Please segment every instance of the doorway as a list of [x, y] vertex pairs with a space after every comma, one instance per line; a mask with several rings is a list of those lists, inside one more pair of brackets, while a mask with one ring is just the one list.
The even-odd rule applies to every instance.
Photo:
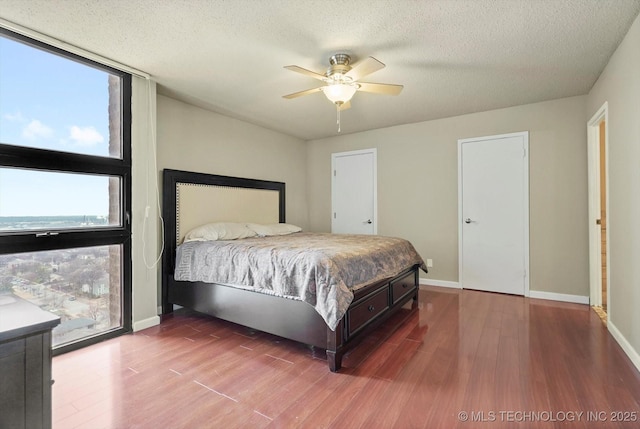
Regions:
[[373, 235], [377, 233], [377, 149], [370, 149], [337, 153], [332, 154], [332, 186], [331, 190], [332, 196], [332, 233], [363, 234]]
[[607, 231], [606, 194], [606, 121], [604, 120], [599, 123], [599, 134], [600, 172], [599, 176], [600, 186], [600, 231], [601, 253], [601, 276], [602, 282], [601, 286], [602, 306], [603, 310], [606, 314], [607, 308], [607, 272], [606, 255]]
[[608, 271], [608, 218], [607, 214], [608, 202], [608, 185], [607, 181], [608, 173], [608, 106], [606, 102], [592, 118], [588, 124], [589, 191], [589, 219], [590, 225], [589, 229], [590, 243], [590, 304], [605, 323], [607, 320], [610, 285]]
[[458, 140], [459, 168], [459, 281], [462, 288], [529, 296], [529, 231], [528, 132]]

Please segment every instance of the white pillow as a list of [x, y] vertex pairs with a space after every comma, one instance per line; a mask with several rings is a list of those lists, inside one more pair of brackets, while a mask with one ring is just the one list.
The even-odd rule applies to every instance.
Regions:
[[295, 225], [283, 223], [275, 224], [264, 225], [251, 223], [245, 225], [250, 229], [254, 231], [257, 235], [262, 237], [267, 236], [285, 235], [301, 231], [303, 229]]
[[184, 242], [195, 241], [233, 240], [251, 237], [255, 237], [257, 233], [242, 223], [218, 222], [216, 223], [210, 223], [194, 228], [185, 235]]

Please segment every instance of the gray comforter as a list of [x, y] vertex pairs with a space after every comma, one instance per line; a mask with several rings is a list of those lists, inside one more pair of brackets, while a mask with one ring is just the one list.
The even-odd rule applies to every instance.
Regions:
[[177, 251], [175, 279], [181, 281], [198, 281], [223, 284], [303, 301], [313, 306], [333, 331], [353, 300], [353, 291], [367, 284], [395, 276], [408, 267], [418, 264], [426, 271], [425, 264], [410, 242], [404, 239], [369, 235], [343, 235], [301, 232], [282, 236], [249, 238], [231, 241], [192, 241], [180, 245]]

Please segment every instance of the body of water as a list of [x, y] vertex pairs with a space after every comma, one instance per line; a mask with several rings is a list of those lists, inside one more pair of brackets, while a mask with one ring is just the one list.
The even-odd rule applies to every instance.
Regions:
[[0, 216], [0, 231], [40, 230], [43, 229], [60, 229], [105, 226], [109, 226], [108, 216], [96, 215], [79, 215], [75, 216]]

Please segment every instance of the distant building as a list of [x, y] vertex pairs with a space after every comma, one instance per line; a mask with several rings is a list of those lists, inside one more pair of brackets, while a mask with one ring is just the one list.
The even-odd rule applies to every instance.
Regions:
[[82, 284], [82, 291], [95, 297], [98, 297], [109, 294], [109, 285], [108, 278], [105, 277], [95, 282], [92, 286], [88, 284]]
[[63, 336], [73, 331], [80, 329], [91, 329], [95, 326], [96, 322], [95, 320], [86, 318], [78, 318], [64, 321], [53, 329], [54, 335], [59, 336]]

